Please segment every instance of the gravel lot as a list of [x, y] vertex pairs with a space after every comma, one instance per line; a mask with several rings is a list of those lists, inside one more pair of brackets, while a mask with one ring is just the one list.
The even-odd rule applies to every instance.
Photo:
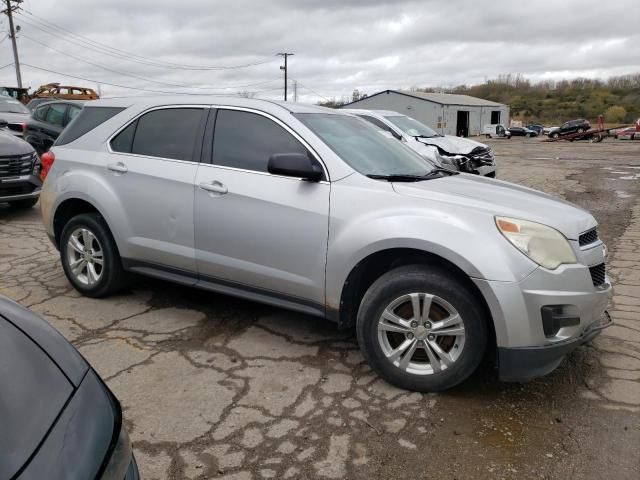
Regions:
[[580, 348], [552, 375], [524, 385], [499, 383], [489, 364], [464, 385], [448, 393], [425, 395], [398, 390], [377, 379], [363, 362], [352, 332], [337, 332], [332, 324], [254, 303], [143, 278], [134, 279], [131, 288], [112, 298], [97, 300], [79, 297], [66, 281], [55, 250], [44, 234], [38, 208], [18, 213], [0, 205], [0, 292], [38, 311], [79, 348], [121, 400], [143, 478], [149, 479], [374, 478], [529, 478], [640, 479], [640, 209], [640, 144], [612, 140], [597, 144], [515, 139], [491, 142], [499, 161], [499, 177], [561, 196], [590, 210], [601, 224], [600, 230], [609, 248], [609, 272], [616, 285], [610, 311], [617, 325], [608, 329], [591, 345]]

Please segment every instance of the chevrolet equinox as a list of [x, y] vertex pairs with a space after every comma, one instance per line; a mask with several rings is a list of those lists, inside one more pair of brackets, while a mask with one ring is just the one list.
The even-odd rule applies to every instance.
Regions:
[[331, 319], [341, 328], [355, 327], [360, 346], [370, 366], [391, 384], [418, 391], [441, 391], [462, 382], [477, 368], [486, 352], [496, 350], [500, 379], [522, 381], [551, 372], [568, 352], [595, 336], [612, 322], [605, 310], [611, 288], [605, 269], [605, 246], [599, 238], [595, 218], [585, 210], [532, 189], [492, 179], [451, 171], [435, 166], [409, 148], [382, 135], [365, 121], [340, 110], [251, 99], [192, 96], [98, 100], [84, 107], [41, 160], [45, 178], [40, 202], [46, 231], [59, 250], [64, 271], [74, 288], [86, 296], [103, 297], [120, 289], [129, 271]]

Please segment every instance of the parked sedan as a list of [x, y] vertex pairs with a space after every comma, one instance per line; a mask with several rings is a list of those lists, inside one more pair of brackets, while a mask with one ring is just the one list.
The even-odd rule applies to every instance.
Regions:
[[0, 479], [84, 480], [89, 479], [114, 480], [137, 480], [139, 475], [127, 433], [123, 423], [121, 407], [118, 401], [96, 373], [78, 352], [55, 330], [46, 322], [29, 310], [0, 295], [0, 426]]
[[39, 154], [46, 152], [51, 146], [69, 122], [79, 114], [83, 107], [84, 101], [72, 100], [59, 100], [44, 103], [36, 107], [31, 117], [26, 123], [24, 134], [25, 140], [33, 146]]
[[543, 135], [544, 131], [544, 126], [540, 124], [530, 124], [525, 126], [527, 128], [534, 131], [539, 135]]
[[537, 132], [528, 128], [522, 127], [510, 127], [509, 130], [511, 134], [511, 136], [515, 136], [534, 137], [538, 136]]

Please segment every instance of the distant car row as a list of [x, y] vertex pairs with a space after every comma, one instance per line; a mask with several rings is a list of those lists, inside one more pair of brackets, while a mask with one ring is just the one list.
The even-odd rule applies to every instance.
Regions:
[[81, 111], [84, 101], [80, 100], [64, 100], [34, 99], [26, 107], [16, 100], [9, 98], [0, 98], [0, 119], [7, 122], [6, 128], [15, 135], [21, 137], [35, 148], [39, 155], [48, 150], [67, 124]]

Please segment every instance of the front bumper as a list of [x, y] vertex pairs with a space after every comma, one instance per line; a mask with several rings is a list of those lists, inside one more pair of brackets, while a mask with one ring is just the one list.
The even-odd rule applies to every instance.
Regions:
[[602, 330], [612, 325], [613, 321], [606, 310], [601, 320], [595, 322], [577, 337], [564, 342], [546, 346], [536, 347], [504, 348], [498, 348], [499, 380], [510, 382], [523, 382], [546, 375], [557, 368], [566, 355], [570, 353], [578, 347], [590, 341], [600, 334]]
[[[556, 367], [567, 353], [594, 337], [599, 331], [610, 298], [612, 287], [606, 275], [602, 284], [595, 285], [588, 267], [581, 264], [561, 265], [556, 271], [550, 271], [540, 267], [519, 282], [504, 282], [473, 279], [476, 285], [484, 296], [492, 316], [497, 342], [500, 377], [505, 380], [526, 380], [548, 373]], [[596, 261], [597, 250], [589, 251], [595, 261], [587, 265], [602, 261], [602, 253]], [[547, 315], [550, 310], [556, 312], [554, 321], [550, 322]]]
[[0, 178], [0, 202], [6, 202], [36, 198], [40, 195], [42, 183], [39, 177], [35, 175], [23, 175], [21, 176]]

